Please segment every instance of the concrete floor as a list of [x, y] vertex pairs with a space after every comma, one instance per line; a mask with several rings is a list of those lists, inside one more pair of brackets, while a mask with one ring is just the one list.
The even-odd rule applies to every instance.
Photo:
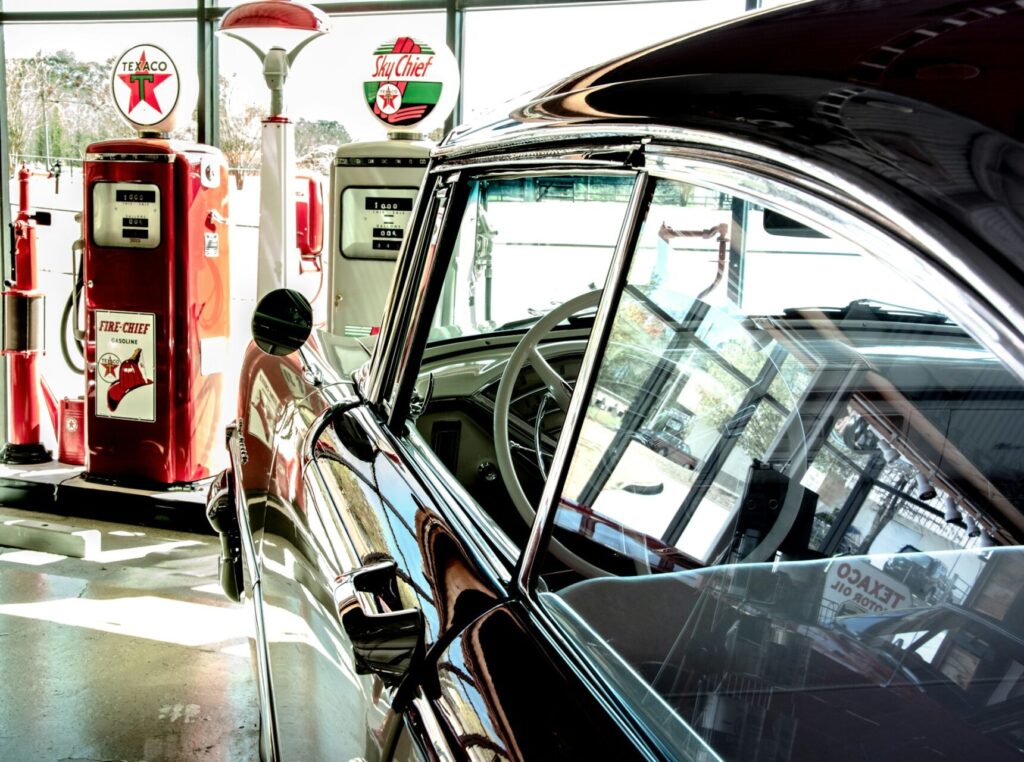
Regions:
[[247, 611], [223, 597], [216, 579], [217, 545], [214, 537], [24, 512], [0, 507], [0, 545], [17, 542], [22, 548], [0, 547], [0, 760], [82, 762], [89, 760], [255, 760], [258, 713], [247, 639], [252, 627]]

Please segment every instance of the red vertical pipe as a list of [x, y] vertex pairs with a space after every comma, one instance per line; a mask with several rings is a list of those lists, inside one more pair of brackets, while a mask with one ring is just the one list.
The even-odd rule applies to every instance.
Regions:
[[[9, 353], [9, 443], [16, 445], [31, 445], [40, 443], [40, 410], [38, 396], [38, 384], [37, 351]], [[11, 291], [25, 293], [35, 292], [37, 286], [35, 230], [29, 214], [29, 179], [32, 173], [23, 165], [18, 172], [19, 188], [19, 207], [15, 223], [15, 249], [14, 253], [15, 277]]]

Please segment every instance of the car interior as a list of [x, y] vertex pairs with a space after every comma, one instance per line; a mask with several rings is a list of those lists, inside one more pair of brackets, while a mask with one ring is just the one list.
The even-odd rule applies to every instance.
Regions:
[[[860, 506], [892, 503], [938, 525], [937, 548], [960, 547], [981, 533], [1012, 539], [1020, 530], [1021, 484], [1015, 470], [1021, 391], [1014, 376], [942, 312], [863, 298], [839, 305], [787, 306], [774, 312], [735, 311], [721, 282], [702, 300], [668, 288], [648, 273], [644, 282], [630, 283], [621, 296], [611, 334], [587, 406], [586, 420], [556, 522], [571, 523], [570, 514], [597, 513], [598, 534], [614, 525], [646, 535], [647, 554], [658, 554], [660, 568], [693, 567], [734, 560], [765, 561], [778, 552], [792, 560], [871, 550], [880, 532], [865, 532]], [[516, 247], [479, 234], [493, 225], [481, 219], [479, 198], [474, 216], [462, 224], [475, 232], [468, 247], [461, 236], [450, 267], [411, 409], [419, 434], [483, 509], [513, 538], [523, 538], [531, 515], [515, 509], [514, 480], [535, 505], [563, 422], [566, 401], [556, 399], [560, 383], [569, 391], [579, 373], [600, 294], [596, 276], [581, 294], [569, 293], [562, 306], [580, 298], [582, 306], [537, 335], [527, 332], [553, 313], [534, 308], [524, 319], [502, 322], [483, 315], [470, 331], [453, 331], [461, 304], [499, 303], [496, 261]], [[514, 473], [502, 469], [497, 423], [505, 425]], [[772, 214], [771, 223], [793, 239], [794, 222]], [[586, 252], [606, 269], [614, 239], [603, 250]], [[697, 516], [708, 529], [701, 538], [686, 529]], [[587, 434], [599, 428], [614, 433], [610, 442]], [[596, 543], [621, 556], [625, 539], [618, 544]], [[633, 270], [651, 265], [640, 250]], [[955, 520], [945, 521], [951, 502], [958, 512]], [[508, 362], [518, 350], [525, 360]]]

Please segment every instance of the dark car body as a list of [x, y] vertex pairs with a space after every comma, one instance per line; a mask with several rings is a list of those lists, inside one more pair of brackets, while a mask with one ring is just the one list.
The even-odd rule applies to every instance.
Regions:
[[[958, 317], [1002, 364], [987, 388], [1003, 407], [991, 411], [984, 398], [929, 391], [896, 400], [922, 409], [901, 444], [916, 462], [950, 464], [937, 440], [962, 426], [955, 415], [933, 416], [931, 403], [974, 405], [982, 423], [958, 440], [955, 485], [967, 503], [998, 492], [981, 517], [993, 544], [1017, 545], [1023, 536], [1020, 457], [1012, 433], [1022, 419], [1017, 384], [1024, 365], [1024, 71], [1024, 10], [1019, 3], [817, 2], [753, 15], [582, 71], [483, 126], [457, 129], [436, 152], [417, 206], [375, 349], [319, 331], [292, 356], [272, 358], [251, 346], [243, 366], [238, 423], [228, 431], [232, 465], [211, 494], [209, 512], [224, 541], [222, 576], [227, 593], [253, 608], [262, 723], [261, 752], [267, 759], [815, 759], [841, 744], [840, 759], [940, 759], [944, 749], [1002, 759], [1021, 754], [1016, 677], [984, 715], [949, 705], [905, 679], [893, 684], [892, 654], [834, 624], [835, 610], [877, 611], [906, 594], [869, 555], [842, 578], [831, 560], [845, 535], [877, 539], [881, 520], [858, 527], [846, 513], [807, 512], [801, 543], [766, 547], [773, 533], [762, 517], [791, 510], [791, 500], [766, 497], [782, 486], [724, 465], [775, 375], [747, 378], [749, 407], [701, 431], [717, 443], [699, 461], [662, 463], [646, 444], [633, 406], [614, 417], [641, 474], [604, 474], [601, 481], [628, 510], [611, 516], [558, 495], [580, 438], [581, 393], [594, 385], [593, 359], [578, 360], [590, 332], [608, 338], [607, 295], [592, 320], [570, 320], [545, 357], [563, 376], [579, 374], [572, 400], [552, 424], [536, 398], [569, 392], [530, 377], [512, 398], [511, 451], [537, 515], [532, 525], [518, 519], [487, 441], [450, 438], [488, 429], [500, 393], [501, 362], [523, 338], [519, 329], [432, 343], [430, 310], [443, 296], [442, 273], [458, 244], [454, 209], [467, 202], [466, 177], [502, 178], [517, 172], [600, 172], [632, 183], [621, 240], [635, 239], [647, 175], [670, 165], [754, 178], [815, 200], [822, 218], [857, 221], [857, 230], [900, 242], [959, 307]], [[673, 481], [737, 508], [739, 516], [708, 539], [704, 557], [676, 550], [677, 538], [649, 536], [628, 526], [637, 483], [654, 478], [669, 496]], [[926, 652], [935, 663], [976, 664], [961, 686], [985, 685], [980, 668], [1014, 661], [1022, 607], [998, 597], [1017, 568], [1010, 557], [999, 567], [975, 547], [953, 560], [906, 562], [934, 572], [986, 568], [975, 592], [932, 586], [971, 610], [1000, 612], [1000, 637], [988, 652]], [[771, 581], [738, 587], [729, 560], [753, 546], [792, 573], [786, 589], [771, 562], [750, 567]], [[461, 395], [444, 386], [446, 353], [470, 356], [479, 386]], [[732, 378], [708, 363], [662, 374], [665, 385], [699, 377], [714, 391]], [[837, 319], [860, 348], [872, 345], [871, 321], [844, 313]], [[945, 335], [959, 358], [961, 335], [910, 316], [919, 335]], [[864, 477], [827, 480], [820, 492], [871, 489]], [[868, 375], [911, 373], [886, 355], [876, 355]], [[718, 603], [734, 626], [709, 618], [703, 640], [692, 629]], [[876, 517], [922, 503], [912, 495], [881, 504]], [[604, 582], [595, 568], [629, 576], [642, 561], [647, 576]], [[677, 599], [643, 597], [671, 578]], [[812, 663], [821, 683], [786, 682]], [[810, 553], [813, 517], [827, 539]], [[627, 275], [613, 266], [607, 283], [621, 287]], [[867, 402], [894, 398], [881, 384]], [[603, 546], [592, 553], [583, 541], [601, 536]], [[887, 326], [904, 320], [879, 310]]]

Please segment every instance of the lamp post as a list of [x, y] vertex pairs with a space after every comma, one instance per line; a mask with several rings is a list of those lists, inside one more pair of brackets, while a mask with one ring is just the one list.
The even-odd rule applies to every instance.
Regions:
[[[264, 79], [270, 91], [270, 112], [262, 123], [261, 176], [257, 276], [257, 301], [274, 289], [287, 286], [288, 272], [298, 272], [294, 203], [294, 127], [285, 114], [284, 88], [289, 71], [300, 51], [329, 30], [328, 18], [322, 11], [298, 0], [258, 0], [239, 4], [224, 14], [217, 33], [237, 39], [255, 52], [263, 65]], [[287, 263], [295, 258], [294, 269]]]

